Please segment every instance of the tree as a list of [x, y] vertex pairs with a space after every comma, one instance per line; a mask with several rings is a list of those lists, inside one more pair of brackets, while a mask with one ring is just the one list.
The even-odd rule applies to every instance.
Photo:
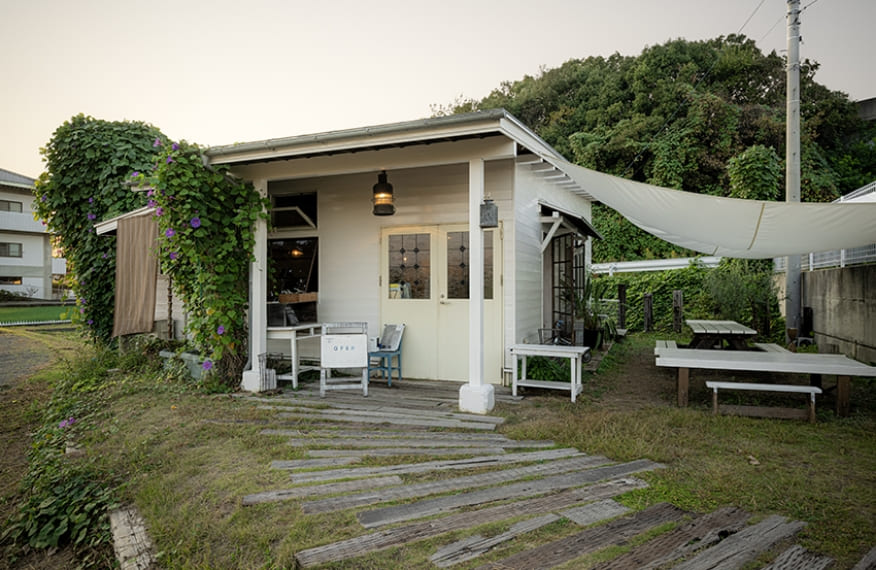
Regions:
[[[556, 69], [543, 69], [537, 76], [504, 83], [481, 101], [457, 99], [457, 105], [442, 109], [443, 113], [503, 107], [523, 121], [565, 156], [586, 167], [639, 181], [687, 191], [722, 196], [732, 195], [729, 161], [764, 159], [763, 151], [783, 154], [785, 131], [785, 61], [774, 52], [764, 55], [753, 41], [739, 34], [703, 41], [674, 40], [646, 48], [637, 57], [615, 56], [569, 60]], [[802, 66], [801, 194], [804, 201], [828, 201], [869, 181], [876, 169], [876, 129], [868, 129], [857, 116], [855, 106], [845, 94], [829, 90], [813, 80], [819, 64], [806, 60]], [[594, 259], [600, 261], [641, 259], [651, 255], [684, 255], [688, 253], [628, 227], [620, 216], [595, 209], [596, 227], [610, 223], [605, 239], [594, 244]], [[746, 150], [758, 146], [763, 148], [744, 158]]]

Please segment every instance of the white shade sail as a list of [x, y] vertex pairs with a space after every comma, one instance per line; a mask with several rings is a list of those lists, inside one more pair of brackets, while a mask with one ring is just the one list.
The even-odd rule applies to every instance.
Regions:
[[544, 157], [578, 183], [581, 191], [619, 212], [640, 228], [671, 243], [706, 254], [739, 258], [768, 258], [856, 247], [876, 243], [876, 203], [794, 203], [724, 198], [669, 189], [633, 181], [601, 173], [566, 162]]

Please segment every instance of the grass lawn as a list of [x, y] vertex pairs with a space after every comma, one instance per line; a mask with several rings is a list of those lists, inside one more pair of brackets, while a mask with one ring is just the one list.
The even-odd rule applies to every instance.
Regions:
[[63, 316], [68, 310], [72, 310], [73, 306], [43, 306], [23, 307], [8, 306], [6, 307], [0, 307], [0, 323], [12, 322], [29, 321], [60, 320], [68, 317]]
[[[507, 418], [500, 431], [520, 439], [553, 439], [561, 447], [570, 446], [619, 461], [647, 458], [664, 463], [667, 468], [641, 475], [651, 486], [619, 499], [636, 510], [665, 500], [690, 511], [705, 512], [733, 504], [761, 516], [775, 513], [809, 523], [797, 539], [802, 546], [838, 559], [834, 568], [851, 568], [876, 542], [876, 402], [869, 383], [853, 381], [853, 416], [841, 419], [832, 414], [829, 396], [820, 401], [818, 424], [795, 421], [712, 416], [706, 390], [691, 390], [691, 408], [679, 409], [672, 405], [671, 374], [653, 366], [653, 335], [635, 335], [614, 347], [598, 373], [585, 380], [585, 392], [576, 405], [558, 393], [525, 398], [524, 404], [500, 406], [494, 412]], [[272, 460], [305, 458], [305, 450], [287, 445], [284, 438], [259, 435], [268, 421], [276, 422], [272, 411], [227, 395], [206, 395], [185, 382], [163, 378], [158, 368], [133, 355], [119, 361], [98, 357], [84, 347], [78, 370], [89, 370], [88, 383], [77, 375], [70, 397], [84, 401], [73, 432], [95, 470], [116, 484], [119, 501], [135, 503], [145, 517], [163, 568], [292, 568], [295, 553], [331, 536], [334, 541], [364, 533], [352, 512], [304, 516], [297, 500], [243, 507], [243, 495], [288, 486], [288, 473], [268, 468]], [[356, 568], [429, 568], [428, 554], [442, 540], [387, 550], [358, 560]], [[30, 385], [36, 393], [70, 373], [59, 369]], [[641, 398], [644, 383], [660, 384], [653, 398]], [[363, 464], [386, 464], [411, 458], [367, 458]], [[33, 406], [21, 411], [9, 406], [3, 413], [37, 414]], [[457, 566], [472, 569], [486, 560]], [[58, 422], [51, 414], [44, 421]], [[120, 366], [123, 372], [106, 372]], [[10, 505], [8, 495], [0, 503]]]

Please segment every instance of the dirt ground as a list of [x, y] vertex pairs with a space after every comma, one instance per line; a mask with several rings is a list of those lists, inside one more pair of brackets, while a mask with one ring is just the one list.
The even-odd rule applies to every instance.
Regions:
[[[48, 400], [50, 393], [46, 385], [30, 384], [24, 381], [57, 360], [63, 353], [53, 349], [38, 340], [0, 330], [0, 419], [0, 495], [0, 534], [9, 517], [14, 511], [20, 496], [19, 483], [27, 470], [27, 455], [30, 444], [30, 433], [36, 426], [33, 422], [38, 419], [36, 414], [30, 414], [29, 410], [37, 410]], [[0, 569], [12, 568], [19, 569], [59, 569], [70, 568], [74, 560], [69, 549], [59, 551], [43, 552], [12, 562], [0, 552]]]

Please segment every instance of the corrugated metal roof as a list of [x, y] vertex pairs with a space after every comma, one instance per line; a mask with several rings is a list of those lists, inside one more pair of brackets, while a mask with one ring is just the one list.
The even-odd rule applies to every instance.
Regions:
[[26, 176], [19, 174], [0, 168], [0, 184], [10, 186], [22, 188], [34, 188], [35, 180]]
[[507, 136], [523, 146], [547, 155], [561, 158], [556, 151], [516, 118], [502, 108], [373, 126], [212, 147], [204, 152], [213, 164], [247, 164], [299, 157], [309, 157], [384, 148], [397, 147], [502, 135]]

